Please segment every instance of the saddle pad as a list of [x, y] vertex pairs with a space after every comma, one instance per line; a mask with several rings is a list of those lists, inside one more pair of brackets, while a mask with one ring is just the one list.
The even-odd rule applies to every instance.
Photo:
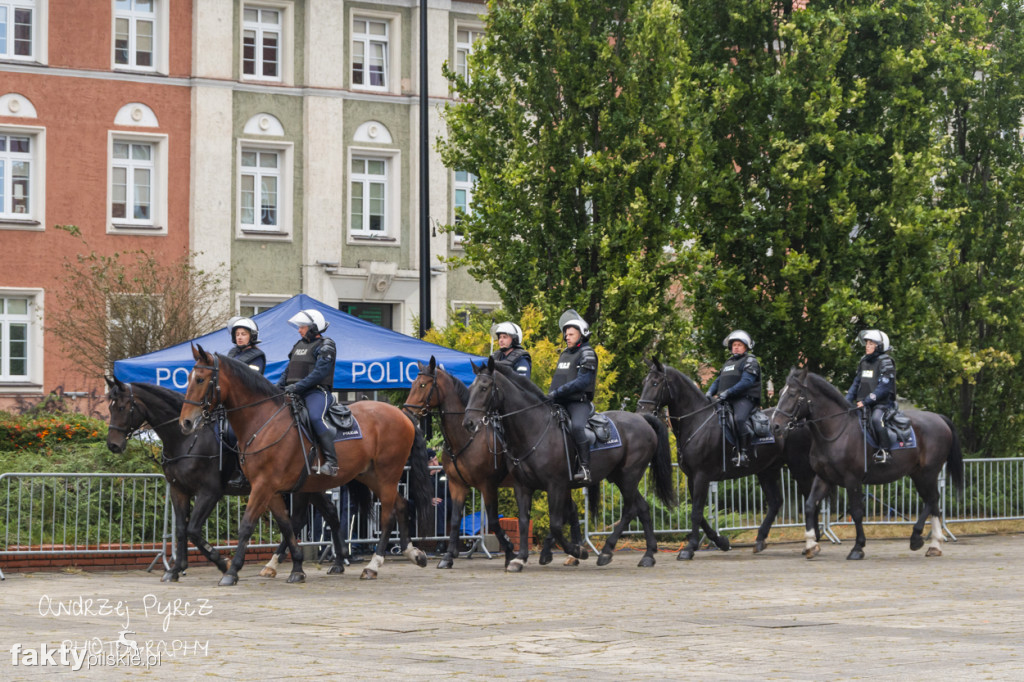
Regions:
[[[916, 432], [911, 426], [909, 439], [905, 441], [900, 441], [896, 440], [894, 430], [889, 429], [889, 433], [892, 443], [890, 451], [896, 450], [911, 449], [917, 448]], [[879, 448], [873, 433], [873, 429], [866, 429], [865, 432], [867, 437], [867, 441], [870, 447], [877, 449]]]
[[[334, 442], [362, 439], [363, 435], [357, 420], [353, 414], [352, 419], [352, 427], [344, 432], [337, 430], [336, 437], [334, 438]], [[312, 439], [306, 426], [302, 424], [301, 429], [307, 440], [312, 440]]]
[[603, 442], [599, 441], [595, 441], [591, 446], [591, 452], [599, 450], [610, 449], [620, 447], [622, 444], [621, 438], [617, 427], [614, 421], [609, 419], [608, 421], [610, 434], [608, 440]]
[[[751, 446], [757, 446], [771, 444], [775, 443], [776, 441], [774, 436], [769, 435], [761, 438], [751, 438]], [[730, 427], [726, 429], [725, 435], [727, 443], [734, 446], [736, 445], [735, 435], [732, 428]]]

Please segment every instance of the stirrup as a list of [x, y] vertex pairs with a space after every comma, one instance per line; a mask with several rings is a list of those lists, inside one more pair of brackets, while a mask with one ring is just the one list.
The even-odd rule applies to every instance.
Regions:
[[328, 461], [319, 464], [314, 471], [315, 473], [327, 476], [335, 476], [338, 472], [338, 466]]
[[584, 465], [580, 465], [580, 469], [575, 472], [573, 476], [573, 480], [577, 482], [583, 482], [589, 484], [592, 482], [590, 472], [588, 467]]
[[731, 460], [734, 465], [738, 467], [743, 466], [749, 464], [749, 458], [745, 453], [741, 451]]
[[885, 464], [889, 462], [892, 458], [891, 454], [888, 450], [879, 448], [874, 454], [873, 458], [875, 463], [881, 464]]

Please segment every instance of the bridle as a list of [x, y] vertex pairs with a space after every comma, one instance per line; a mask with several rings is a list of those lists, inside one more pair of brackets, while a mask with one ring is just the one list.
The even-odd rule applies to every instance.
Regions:
[[[494, 436], [494, 454], [506, 454], [511, 461], [513, 467], [517, 467], [527, 458], [535, 452], [546, 436], [551, 427], [552, 422], [557, 421], [556, 412], [552, 409], [552, 404], [548, 402], [542, 402], [528, 405], [522, 408], [505, 413], [499, 413], [493, 406], [495, 400], [499, 398], [500, 389], [494, 381], [491, 374], [491, 391], [483, 407], [471, 407], [467, 405], [464, 412], [484, 412], [481, 422], [484, 426], [491, 425]], [[549, 412], [545, 428], [534, 445], [519, 458], [510, 453], [505, 442], [501, 453], [497, 452], [498, 433], [501, 429], [502, 420], [507, 417], [516, 415], [538, 407], [548, 408]]]
[[[644, 399], [642, 398], [638, 400], [638, 407], [644, 405], [652, 405], [655, 412], [663, 405], [668, 405], [670, 401], [675, 401], [675, 395], [668, 375], [666, 371], [657, 372], [657, 370], [653, 370], [649, 373], [660, 376], [662, 381], [658, 388], [656, 399]], [[681, 415], [674, 415], [669, 412], [666, 416], [671, 420], [681, 420], [689, 418], [715, 407], [715, 402], [711, 403], [689, 413]], [[666, 389], [668, 393], [667, 400], [665, 396]]]
[[[431, 403], [437, 389], [437, 373], [430, 374], [421, 370], [418, 376], [423, 376], [432, 379], [431, 386], [423, 403], [418, 404], [405, 402], [402, 406], [403, 410], [409, 409], [413, 415], [422, 418], [427, 416], [434, 407]], [[439, 398], [437, 406], [442, 416], [447, 412], [440, 408], [441, 402]]]
[[[809, 418], [812, 401], [805, 393], [807, 385], [797, 382], [799, 390], [795, 392], [795, 404], [790, 413], [782, 409], [783, 400], [791, 385], [787, 382], [780, 396], [780, 400], [775, 409], [776, 414], [780, 414], [788, 419], [786, 426], [787, 431], [797, 428], [805, 424], [817, 430], [820, 437], [827, 442], [833, 442], [843, 435], [849, 423], [849, 419], [844, 421], [842, 427], [836, 435], [830, 438], [825, 435], [817, 423], [833, 417], [845, 415], [858, 408], [854, 407], [838, 412], [813, 419]], [[801, 412], [806, 413], [804, 417], [798, 416]]]
[[[212, 357], [212, 365], [202, 365], [197, 363], [193, 368], [193, 373], [196, 369], [211, 370], [212, 374], [209, 378], [209, 382], [201, 397], [201, 400], [197, 402], [186, 398], [183, 403], [201, 407], [204, 421], [208, 421], [211, 417], [211, 407], [215, 404], [219, 405], [221, 401], [219, 381], [219, 359], [215, 353]], [[211, 398], [216, 390], [216, 401]]]
[[[128, 426], [124, 427], [112, 424], [108, 424], [108, 430], [113, 430], [123, 433], [126, 441], [133, 437], [149, 419], [148, 415], [139, 407], [135, 398], [132, 383], [126, 383], [125, 386], [129, 401], [128, 415], [125, 421]], [[178, 420], [177, 416], [157, 424], [150, 424], [154, 430]], [[110, 408], [112, 413], [118, 399], [112, 394], [110, 400]], [[141, 417], [136, 425], [132, 426], [136, 413]]]

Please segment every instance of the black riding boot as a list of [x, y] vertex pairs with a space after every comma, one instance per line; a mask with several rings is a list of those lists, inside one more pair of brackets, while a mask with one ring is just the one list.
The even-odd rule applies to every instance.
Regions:
[[246, 478], [242, 469], [238, 467], [226, 484], [226, 489], [237, 490], [245, 490], [250, 489], [250, 484]]
[[588, 485], [592, 483], [590, 469], [590, 445], [588, 441], [581, 443], [577, 443], [577, 448], [580, 466], [578, 471], [574, 473], [573, 480], [577, 482], [581, 482]]
[[318, 473], [329, 476], [333, 476], [338, 472], [337, 457], [334, 445], [334, 436], [333, 429], [327, 429], [317, 435], [318, 440], [325, 462], [319, 469]]
[[746, 466], [749, 462], [748, 454], [750, 447], [751, 435], [743, 429], [737, 436], [738, 443], [736, 456], [732, 459], [732, 463], [738, 467]]

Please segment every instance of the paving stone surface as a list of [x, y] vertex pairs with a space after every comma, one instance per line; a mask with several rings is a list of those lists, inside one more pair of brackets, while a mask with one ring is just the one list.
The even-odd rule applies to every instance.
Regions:
[[[177, 585], [159, 582], [159, 573], [134, 572], [9, 574], [0, 585], [0, 679], [39, 679], [57, 672], [88, 679], [147, 677], [166, 679], [305, 679], [316, 676], [398, 679], [653, 679], [1024, 679], [1024, 535], [965, 537], [944, 546], [945, 556], [929, 559], [908, 549], [906, 540], [869, 540], [863, 562], [845, 561], [850, 544], [822, 546], [822, 554], [811, 562], [800, 556], [800, 544], [774, 544], [759, 556], [745, 548], [700, 552], [692, 562], [676, 562], [674, 552], [662, 552], [655, 568], [638, 569], [639, 552], [619, 551], [610, 566], [598, 568], [592, 558], [578, 567], [538, 566], [534, 555], [523, 574], [505, 574], [500, 560], [459, 560], [450, 572], [389, 559], [376, 581], [359, 581], [360, 563], [338, 577], [307, 561], [305, 585], [257, 577], [259, 565], [246, 566], [236, 587], [218, 588], [219, 572], [209, 567], [192, 567]], [[60, 642], [74, 642], [85, 655], [76, 673], [73, 648], [66, 647], [67, 665], [61, 665]], [[43, 654], [58, 648], [51, 665]]]

